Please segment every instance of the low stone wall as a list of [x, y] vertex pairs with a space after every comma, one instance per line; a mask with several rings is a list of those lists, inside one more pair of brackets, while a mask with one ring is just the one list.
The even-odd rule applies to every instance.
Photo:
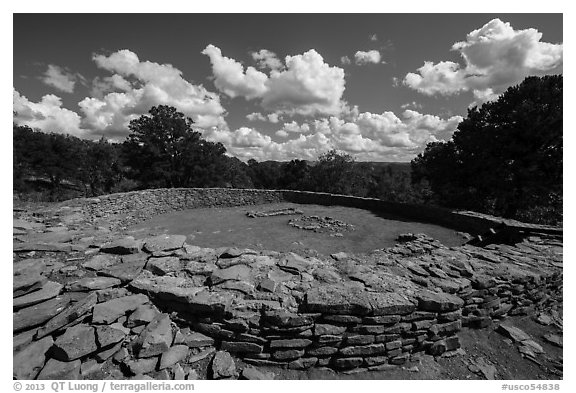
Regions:
[[363, 198], [350, 196], [302, 191], [211, 188], [175, 188], [171, 189], [156, 189], [106, 195], [96, 198], [67, 201], [66, 204], [75, 203], [85, 206], [91, 216], [108, 218], [121, 215], [124, 226], [145, 220], [155, 215], [181, 210], [206, 207], [227, 207], [264, 204], [268, 203], [289, 202], [304, 204], [337, 205], [371, 210], [417, 221], [433, 223], [475, 235], [482, 234], [501, 224], [504, 220], [494, 217], [429, 206], [388, 202], [373, 198]]

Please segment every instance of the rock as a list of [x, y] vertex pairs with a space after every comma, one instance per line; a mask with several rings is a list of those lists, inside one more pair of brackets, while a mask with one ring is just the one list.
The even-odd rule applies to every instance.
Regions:
[[418, 305], [419, 309], [426, 311], [432, 311], [441, 312], [454, 311], [460, 308], [464, 305], [464, 301], [460, 298], [456, 296], [445, 293], [437, 293], [425, 290], [424, 290], [416, 294], [418, 301]]
[[215, 348], [211, 347], [210, 348], [203, 350], [197, 354], [189, 357], [188, 362], [190, 364], [195, 364], [193, 363], [199, 362], [209, 357], [210, 356], [215, 352], [216, 352]]
[[36, 272], [32, 272], [27, 274], [15, 275], [13, 278], [13, 297], [17, 297], [25, 295], [29, 293], [37, 290], [41, 288], [45, 285], [47, 281], [46, 277]]
[[551, 344], [561, 348], [563, 347], [563, 337], [559, 335], [555, 334], [547, 334], [543, 336], [544, 340], [550, 343]]
[[288, 368], [290, 369], [303, 370], [313, 367], [318, 362], [318, 358], [312, 357], [308, 357], [310, 358], [302, 358], [292, 361], [288, 364]]
[[95, 291], [97, 295], [98, 299], [98, 303], [105, 302], [114, 299], [122, 297], [130, 296], [132, 294], [125, 288], [108, 288], [104, 289]]
[[364, 315], [369, 313], [372, 309], [365, 291], [360, 289], [343, 284], [339, 284], [327, 285], [313, 288], [307, 291], [305, 298], [305, 305], [306, 311], [314, 313], [315, 312], [334, 314], [341, 314]]
[[185, 328], [180, 330], [182, 336], [182, 343], [186, 344], [189, 348], [195, 348], [213, 345], [214, 343], [214, 339], [203, 334], [198, 332], [192, 332], [189, 328]]
[[118, 343], [122, 341], [126, 336], [126, 332], [119, 329], [114, 328], [111, 326], [96, 326], [96, 335], [98, 346], [101, 348], [105, 348]]
[[146, 258], [142, 259], [134, 260], [130, 262], [126, 262], [107, 268], [98, 271], [99, 275], [111, 277], [116, 278], [124, 282], [129, 282], [135, 279], [142, 271], [146, 264]]
[[338, 261], [342, 261], [348, 259], [349, 259], [349, 255], [347, 253], [343, 252], [339, 252], [330, 255], [334, 260]]
[[281, 327], [288, 328], [305, 326], [310, 325], [314, 322], [314, 318], [310, 315], [305, 315], [292, 313], [286, 310], [273, 310], [271, 311], [265, 311], [263, 316], [265, 321], [270, 324]]
[[[114, 355], [118, 354], [119, 356], [117, 357], [120, 357], [120, 353], [122, 349], [126, 350], [122, 346], [122, 341], [121, 341], [116, 344], [111, 346], [106, 349], [102, 349], [94, 355], [95, 359], [99, 362], [104, 362], [108, 359]], [[118, 359], [115, 355], [114, 359], [118, 361], [120, 361], [124, 359], [125, 358]]]
[[153, 357], [149, 358], [139, 359], [126, 361], [125, 363], [126, 366], [132, 375], [139, 375], [151, 372], [155, 370], [158, 362], [158, 357]]
[[33, 342], [20, 351], [15, 353], [13, 357], [13, 378], [20, 380], [34, 380], [43, 367], [46, 360], [46, 354], [52, 346], [54, 341], [50, 335], [40, 340]]
[[21, 350], [30, 344], [33, 340], [36, 333], [36, 332], [35, 328], [31, 330], [25, 331], [13, 336], [13, 352], [17, 352]]
[[533, 352], [537, 354], [541, 354], [544, 353], [542, 346], [533, 340], [524, 340], [526, 341], [522, 341], [522, 345], [529, 347]]
[[44, 252], [61, 252], [68, 253], [72, 251], [77, 250], [82, 248], [79, 244], [73, 245], [62, 243], [36, 243], [26, 242], [24, 243], [13, 243], [13, 252], [29, 252], [33, 251]]
[[45, 301], [54, 298], [59, 294], [63, 287], [60, 283], [52, 281], [47, 281], [40, 289], [22, 296], [13, 299], [13, 308], [18, 309], [31, 306]]
[[121, 281], [118, 279], [110, 277], [86, 277], [68, 285], [68, 291], [88, 291], [104, 289], [120, 285]]
[[304, 272], [308, 272], [313, 266], [312, 262], [309, 260], [291, 252], [287, 254], [284, 258], [279, 261], [278, 265], [281, 269], [293, 274], [299, 274]]
[[13, 331], [16, 332], [24, 330], [44, 324], [47, 321], [56, 316], [66, 308], [70, 301], [69, 296], [60, 296], [49, 300], [29, 307], [23, 308], [13, 314]]
[[496, 330], [510, 338], [514, 341], [517, 342], [521, 342], [526, 340], [530, 340], [531, 338], [530, 336], [520, 329], [515, 327], [502, 324], [500, 324]]
[[220, 269], [213, 271], [210, 277], [213, 286], [228, 280], [240, 281], [244, 281], [251, 282], [251, 268], [245, 265], [235, 265], [225, 269]]
[[537, 316], [536, 321], [538, 323], [546, 326], [550, 325], [554, 322], [553, 321], [552, 317], [546, 314], [541, 313]]
[[275, 292], [278, 285], [276, 282], [270, 279], [263, 279], [265, 280], [261, 281], [258, 287], [261, 291], [273, 293]]
[[130, 254], [134, 254], [139, 252], [141, 247], [141, 241], [135, 240], [133, 236], [129, 236], [103, 245], [100, 247], [100, 251], [105, 253], [121, 255]]
[[235, 362], [229, 353], [225, 351], [217, 351], [212, 362], [211, 370], [213, 379], [225, 379], [236, 378], [237, 374]]
[[223, 351], [227, 351], [235, 353], [260, 353], [264, 350], [262, 346], [255, 343], [249, 342], [235, 342], [221, 341], [221, 348]]
[[163, 257], [159, 258], [150, 258], [146, 266], [146, 269], [157, 275], [164, 275], [169, 273], [180, 270], [181, 266], [180, 265], [180, 261], [178, 257]]
[[428, 348], [427, 353], [433, 356], [439, 356], [446, 352], [447, 348], [446, 341], [444, 340], [440, 340], [435, 342]]
[[51, 319], [41, 328], [37, 331], [37, 338], [41, 338], [58, 330], [64, 326], [78, 319], [87, 313], [93, 308], [97, 301], [97, 296], [95, 293], [91, 293], [83, 299], [67, 307]]
[[126, 327], [131, 328], [142, 325], [145, 325], [152, 321], [158, 314], [159, 312], [150, 305], [146, 304], [138, 307], [135, 311], [130, 314], [126, 323]]
[[281, 348], [296, 348], [298, 349], [307, 347], [312, 344], [312, 341], [307, 339], [279, 339], [270, 341], [270, 349]]
[[480, 372], [487, 380], [495, 380], [496, 378], [497, 370], [495, 366], [483, 358], [479, 357], [471, 360], [473, 365], [476, 371], [470, 370], [476, 373]]
[[59, 360], [68, 362], [85, 356], [94, 352], [98, 349], [94, 329], [90, 326], [81, 324], [67, 328], [63, 335], [59, 336], [54, 343], [53, 357]]
[[81, 367], [80, 372], [83, 378], [88, 379], [87, 377], [94, 376], [100, 372], [101, 372], [101, 365], [94, 359], [89, 359], [81, 364]]
[[361, 357], [351, 357], [347, 358], [341, 358], [335, 359], [334, 364], [335, 367], [341, 369], [346, 369], [355, 368], [359, 366], [363, 363], [363, 358]]
[[184, 359], [187, 355], [189, 351], [189, 347], [186, 345], [174, 345], [161, 355], [160, 360], [160, 364], [159, 369], [161, 370], [165, 368], [169, 367], [179, 362]]
[[314, 334], [317, 335], [339, 335], [345, 332], [347, 327], [343, 326], [339, 326], [327, 324], [321, 324], [317, 323], [314, 327]]
[[133, 347], [136, 354], [139, 358], [155, 356], [159, 355], [168, 350], [169, 349], [173, 338], [170, 317], [166, 314], [158, 314], [140, 334], [134, 343]]
[[92, 270], [99, 271], [110, 267], [116, 265], [120, 263], [120, 259], [116, 256], [111, 255], [107, 254], [100, 254], [93, 257], [89, 260], [81, 264], [81, 266], [87, 269]]
[[385, 344], [381, 343], [379, 344], [371, 344], [363, 346], [359, 346], [347, 347], [341, 348], [339, 352], [344, 356], [368, 356], [381, 355], [386, 353], [386, 349]]
[[45, 225], [41, 223], [29, 221], [21, 219], [13, 219], [13, 228], [15, 229], [19, 229], [25, 231], [39, 230], [45, 227]]
[[272, 353], [272, 358], [276, 360], [284, 361], [289, 360], [293, 360], [301, 357], [305, 354], [304, 350], [290, 349], [288, 350], [278, 350]]
[[179, 362], [172, 367], [172, 369], [174, 376], [173, 380], [185, 380], [185, 376], [186, 376], [185, 372]]
[[128, 312], [136, 309], [140, 306], [149, 302], [148, 296], [142, 294], [138, 294], [110, 300], [106, 302], [100, 303], [94, 306], [93, 315], [93, 323], [100, 324], [108, 324], [112, 323]]
[[81, 362], [80, 360], [76, 360], [68, 362], [64, 362], [54, 359], [49, 359], [37, 377], [38, 380], [76, 380], [80, 379], [80, 372]]
[[254, 367], [245, 367], [242, 371], [242, 378], [248, 380], [274, 380], [275, 376], [276, 375], [272, 372], [264, 372]]
[[150, 253], [162, 251], [167, 251], [174, 250], [182, 248], [186, 240], [186, 236], [180, 235], [169, 235], [163, 234], [155, 237], [144, 239], [144, 250]]

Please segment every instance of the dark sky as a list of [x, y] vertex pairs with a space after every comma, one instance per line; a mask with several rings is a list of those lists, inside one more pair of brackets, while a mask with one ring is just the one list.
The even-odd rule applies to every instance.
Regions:
[[[206, 126], [206, 138], [224, 142], [230, 153], [241, 158], [276, 159], [307, 158], [330, 147], [349, 152], [358, 158], [383, 161], [402, 161], [411, 159], [430, 139], [448, 139], [458, 121], [453, 116], [465, 116], [467, 107], [482, 95], [497, 94], [531, 74], [562, 73], [562, 14], [14, 14], [13, 82], [18, 110], [16, 122], [90, 138], [103, 136], [119, 139], [127, 133], [125, 125], [129, 119], [146, 112], [140, 108], [147, 104], [182, 103], [190, 93], [181, 93], [178, 81], [157, 81], [160, 71], [150, 77], [139, 64], [133, 70], [122, 69], [119, 62], [104, 67], [93, 59], [94, 54], [108, 57], [124, 48], [137, 55], [140, 63], [151, 62], [176, 68], [189, 86], [201, 85], [220, 102], [219, 109], [209, 113], [213, 122]], [[238, 81], [238, 72], [228, 69], [218, 76], [208, 55], [200, 53], [210, 44], [220, 49], [222, 55], [241, 67], [241, 77], [248, 66], [258, 67], [251, 53], [265, 49], [274, 53], [282, 65], [278, 71], [260, 68], [261, 77], [271, 82], [273, 72], [287, 72], [284, 84], [274, 87], [270, 84], [250, 96], [246, 89], [261, 85], [253, 81]], [[495, 19], [499, 19], [498, 30], [508, 22], [511, 30], [505, 35], [494, 35], [487, 47], [469, 40], [468, 62], [463, 56], [464, 50], [451, 49], [456, 42], [467, 41], [467, 35]], [[110, 87], [95, 89], [95, 78], [111, 77], [115, 73], [131, 84], [129, 88]], [[322, 57], [324, 65], [313, 63], [317, 57], [302, 57], [301, 68], [289, 68], [284, 57], [302, 55], [311, 50]], [[356, 63], [354, 54], [376, 50], [381, 58], [376, 62]], [[78, 104], [88, 96], [99, 109], [89, 113]], [[206, 108], [179, 109], [193, 117], [208, 114]], [[283, 124], [293, 122], [308, 127], [296, 132], [287, 130]], [[426, 62], [437, 65], [427, 77], [419, 70]], [[411, 83], [405, 79], [408, 73], [419, 74], [424, 80]], [[313, 126], [315, 121], [329, 123], [329, 131]], [[275, 123], [263, 118], [270, 114], [280, 115], [281, 120]], [[334, 111], [336, 103], [346, 103], [348, 110]], [[263, 114], [261, 120], [245, 118], [250, 113]], [[341, 83], [345, 91], [327, 91]], [[61, 102], [42, 98], [50, 94], [60, 98]], [[419, 117], [404, 114], [407, 109], [417, 112]], [[144, 98], [139, 97], [138, 89], [146, 89]], [[442, 62], [453, 62], [447, 72]], [[467, 78], [471, 74], [483, 74], [478, 78]], [[542, 34], [539, 39], [529, 28]], [[344, 70], [341, 75], [329, 68]], [[54, 72], [48, 77], [49, 65]], [[342, 60], [346, 55], [351, 63]]]

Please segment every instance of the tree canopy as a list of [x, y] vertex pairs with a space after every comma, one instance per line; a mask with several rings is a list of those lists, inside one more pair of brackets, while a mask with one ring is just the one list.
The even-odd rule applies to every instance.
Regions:
[[509, 88], [496, 100], [468, 110], [467, 117], [459, 124], [451, 142], [429, 144], [424, 152], [412, 161], [413, 181], [427, 180], [440, 203], [450, 206], [477, 210], [506, 217], [553, 222], [561, 219], [563, 153], [562, 120], [562, 75], [538, 77], [528, 77], [521, 84]]

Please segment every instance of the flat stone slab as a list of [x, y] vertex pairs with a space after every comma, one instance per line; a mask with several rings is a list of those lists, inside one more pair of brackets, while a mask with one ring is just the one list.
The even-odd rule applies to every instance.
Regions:
[[372, 309], [370, 302], [364, 290], [362, 289], [341, 284], [334, 284], [310, 289], [306, 294], [305, 305], [307, 311], [334, 314], [343, 314], [362, 315], [370, 313]]
[[80, 379], [81, 360], [76, 360], [68, 362], [64, 362], [54, 359], [49, 359], [44, 367], [37, 377], [38, 380], [76, 380]]
[[27, 242], [25, 243], [13, 243], [13, 252], [28, 252], [33, 251], [56, 252], [70, 252], [75, 249], [72, 245], [64, 243], [33, 243]]
[[13, 377], [19, 380], [34, 380], [36, 377], [43, 367], [46, 360], [46, 354], [52, 346], [54, 341], [50, 335], [40, 340], [33, 342], [22, 350], [14, 354], [13, 359]]
[[108, 347], [116, 344], [122, 341], [128, 333], [120, 329], [117, 329], [111, 326], [104, 325], [102, 326], [96, 326], [95, 330], [97, 342], [99, 347], [102, 348]]
[[129, 254], [134, 254], [139, 252], [142, 244], [141, 241], [137, 240], [130, 236], [102, 245], [100, 248], [100, 251], [106, 253], [122, 255]]
[[94, 306], [97, 302], [97, 296], [95, 293], [91, 293], [83, 299], [69, 306], [57, 315], [51, 319], [41, 328], [37, 331], [37, 337], [41, 338], [58, 330], [67, 324], [76, 320], [80, 317], [91, 311]]
[[13, 308], [18, 309], [31, 306], [40, 303], [58, 296], [63, 287], [63, 285], [57, 282], [51, 281], [47, 281], [39, 290], [29, 293], [23, 296], [17, 297], [13, 299]]
[[116, 256], [108, 254], [100, 254], [93, 257], [87, 261], [81, 264], [81, 266], [87, 269], [97, 271], [109, 268], [120, 263], [120, 258]]
[[121, 280], [111, 277], [87, 277], [79, 280], [68, 285], [68, 291], [76, 292], [77, 291], [88, 291], [104, 289], [121, 285]]
[[170, 317], [166, 314], [159, 314], [154, 320], [150, 322], [140, 334], [134, 343], [133, 349], [139, 358], [156, 356], [165, 352], [170, 348], [173, 338]]
[[416, 305], [405, 297], [397, 293], [391, 292], [379, 293], [381, 292], [371, 292], [366, 295], [372, 308], [372, 313], [377, 316], [388, 315], [405, 315], [415, 311]]
[[180, 270], [181, 267], [179, 257], [162, 257], [160, 258], [150, 258], [146, 266], [146, 269], [157, 275], [164, 275], [176, 271]]
[[418, 301], [419, 309], [427, 311], [444, 312], [456, 310], [464, 306], [464, 301], [460, 298], [454, 295], [443, 293], [432, 292], [427, 290], [422, 290], [415, 295]]
[[23, 308], [13, 314], [13, 331], [16, 332], [24, 330], [41, 325], [53, 318], [63, 311], [70, 302], [70, 298], [67, 296], [60, 296], [34, 305], [29, 307]]
[[22, 274], [13, 276], [13, 297], [22, 296], [39, 289], [47, 282], [47, 278], [41, 274], [36, 272], [33, 272], [29, 274]]
[[180, 235], [161, 235], [145, 239], [143, 247], [145, 251], [152, 253], [162, 251], [167, 251], [174, 250], [182, 248], [186, 240], [186, 236]]
[[517, 342], [521, 342], [533, 339], [529, 335], [520, 329], [515, 327], [502, 324], [500, 324], [497, 330], [510, 338], [514, 341]]
[[185, 358], [189, 352], [189, 347], [186, 345], [174, 345], [169, 349], [161, 355], [159, 369], [164, 369], [173, 365], [179, 362]]
[[214, 343], [214, 339], [201, 333], [192, 331], [188, 327], [180, 330], [181, 335], [182, 335], [181, 339], [182, 343], [186, 345], [191, 348], [195, 348], [213, 345]]
[[228, 280], [239, 281], [251, 282], [252, 280], [251, 274], [252, 270], [251, 268], [245, 265], [241, 264], [242, 265], [235, 265], [224, 269], [220, 269], [213, 271], [210, 277], [213, 286], [223, 282]]
[[98, 349], [94, 328], [87, 325], [80, 324], [66, 329], [65, 333], [57, 338], [54, 344], [53, 356], [58, 360], [69, 362], [70, 361], [81, 358], [94, 352]]
[[128, 296], [114, 299], [101, 303], [94, 306], [93, 315], [93, 323], [100, 324], [108, 324], [112, 323], [125, 314], [136, 309], [140, 306], [149, 302], [149, 299], [146, 295], [140, 294]]
[[133, 280], [141, 273], [144, 268], [146, 264], [146, 258], [140, 258], [137, 260], [133, 260], [129, 262], [125, 262], [106, 268], [104, 268], [98, 271], [98, 275], [116, 278], [124, 282], [129, 282]]

